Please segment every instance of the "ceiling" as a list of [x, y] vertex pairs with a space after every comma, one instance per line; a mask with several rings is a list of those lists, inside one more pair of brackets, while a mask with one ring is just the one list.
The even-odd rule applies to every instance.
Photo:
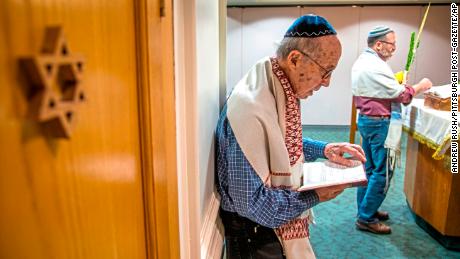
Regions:
[[342, 0], [306, 0], [302, 1], [284, 0], [227, 0], [227, 6], [242, 6], [240, 7], [249, 6], [275, 6], [312, 5], [385, 5], [416, 4], [418, 5], [427, 4], [430, 2], [433, 4], [450, 4], [452, 1], [438, 0], [430, 0], [432, 1], [424, 0], [388, 0], [384, 1], [376, 0], [360, 0], [356, 1]]

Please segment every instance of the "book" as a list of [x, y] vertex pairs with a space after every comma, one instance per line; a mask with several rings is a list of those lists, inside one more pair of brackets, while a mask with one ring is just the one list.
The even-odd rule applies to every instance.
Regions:
[[303, 169], [303, 176], [302, 185], [297, 191], [304, 191], [336, 185], [346, 184], [350, 184], [350, 187], [361, 186], [367, 186], [367, 179], [363, 164], [359, 161], [353, 160], [354, 164], [351, 168], [328, 161], [305, 163]]

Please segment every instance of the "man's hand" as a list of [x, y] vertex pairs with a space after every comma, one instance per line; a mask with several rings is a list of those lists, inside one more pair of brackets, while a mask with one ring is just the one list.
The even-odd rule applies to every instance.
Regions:
[[415, 91], [415, 95], [422, 93], [428, 90], [432, 87], [432, 83], [429, 79], [425, 78], [423, 78], [418, 84], [411, 86], [413, 87]]
[[330, 143], [326, 145], [324, 152], [326, 158], [331, 161], [342, 165], [350, 167], [354, 165], [353, 161], [349, 159], [344, 158], [344, 154], [347, 153], [351, 155], [353, 159], [358, 160], [364, 163], [366, 160], [365, 155], [363, 149], [358, 145], [344, 142], [342, 143]]
[[419, 83], [420, 84], [422, 89], [423, 89], [423, 91], [429, 90], [432, 86], [432, 82], [427, 78], [423, 78]]
[[344, 191], [345, 188], [350, 187], [349, 184], [341, 184], [343, 185], [338, 185], [334, 186], [324, 187], [316, 189], [315, 190], [318, 196], [319, 196], [319, 200], [320, 202], [324, 202], [330, 200], [334, 198]]

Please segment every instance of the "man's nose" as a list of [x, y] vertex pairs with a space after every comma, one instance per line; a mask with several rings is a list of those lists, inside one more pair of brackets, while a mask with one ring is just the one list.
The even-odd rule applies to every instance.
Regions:
[[331, 77], [330, 76], [322, 80], [322, 84], [321, 85], [325, 87], [328, 87], [329, 86]]

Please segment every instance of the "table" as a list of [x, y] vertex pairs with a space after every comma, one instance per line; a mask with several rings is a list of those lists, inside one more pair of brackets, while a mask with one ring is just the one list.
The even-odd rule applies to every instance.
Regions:
[[415, 99], [404, 111], [404, 128], [408, 133], [406, 160], [406, 168], [404, 182], [404, 192], [409, 206], [415, 217], [417, 224], [448, 249], [460, 250], [460, 174], [451, 174], [450, 169], [450, 112], [437, 111], [423, 106], [423, 99]]

